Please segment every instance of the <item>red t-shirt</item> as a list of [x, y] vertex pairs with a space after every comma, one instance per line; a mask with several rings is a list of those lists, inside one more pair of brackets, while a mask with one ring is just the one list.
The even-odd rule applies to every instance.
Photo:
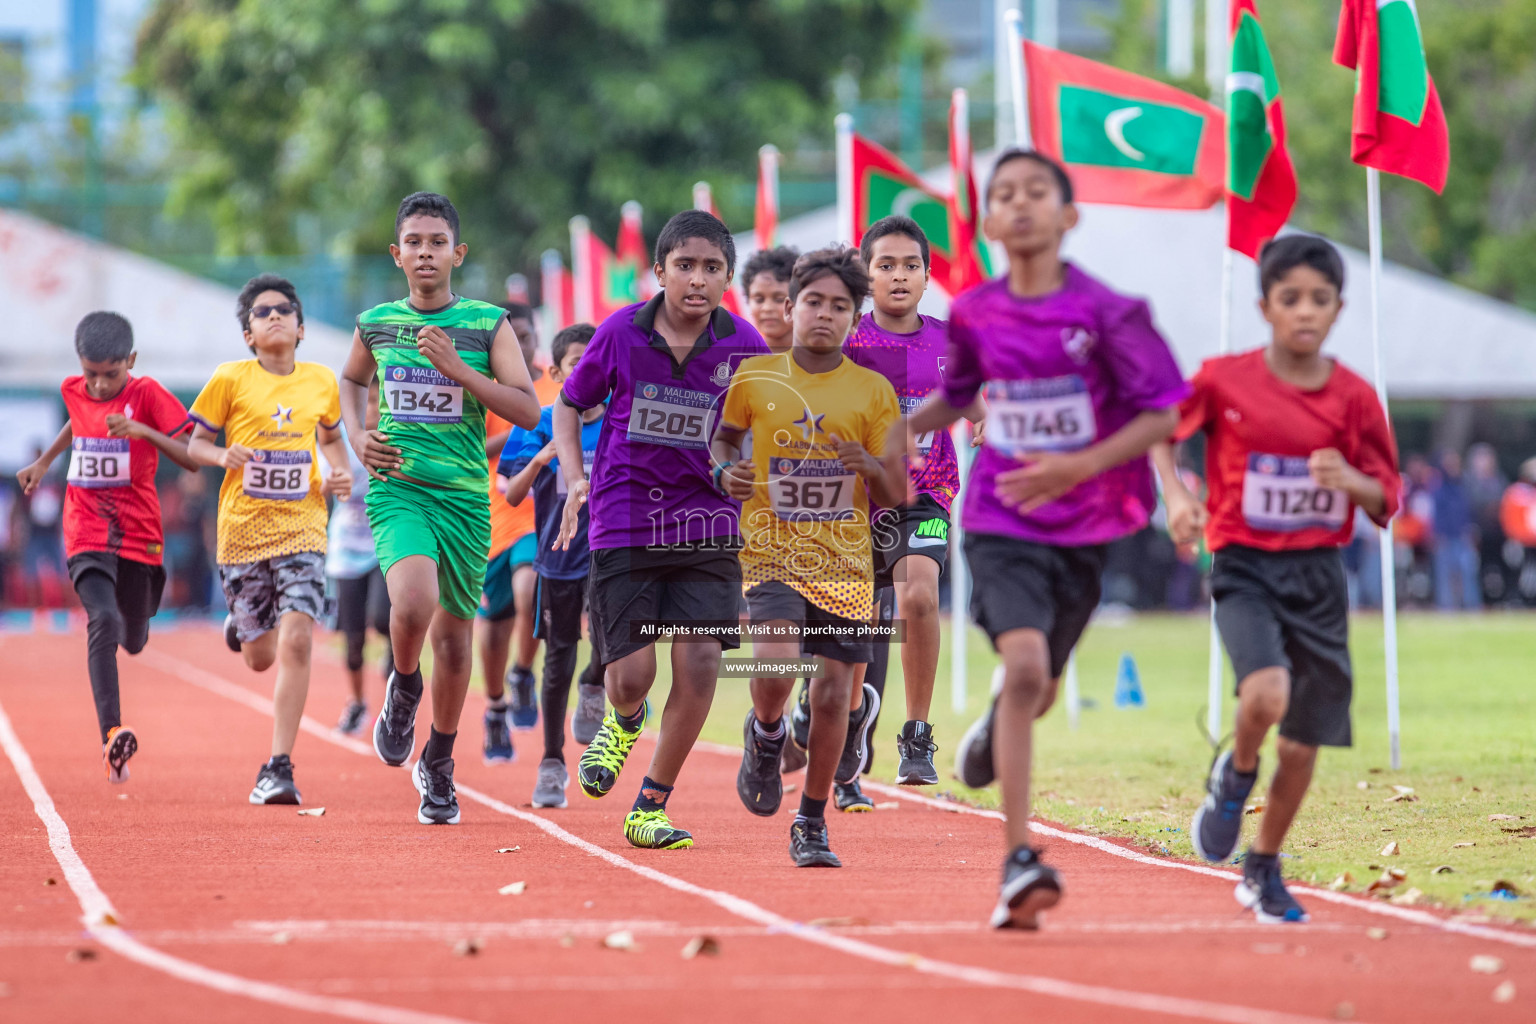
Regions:
[[1353, 534], [1354, 505], [1343, 492], [1319, 487], [1307, 472], [1307, 458], [1318, 449], [1337, 448], [1351, 466], [1381, 483], [1385, 498], [1385, 513], [1378, 521], [1384, 524], [1400, 507], [1396, 443], [1374, 390], [1365, 380], [1335, 360], [1332, 374], [1322, 388], [1309, 392], [1278, 379], [1268, 368], [1262, 348], [1244, 353], [1207, 360], [1192, 380], [1193, 394], [1181, 404], [1176, 440], [1184, 440], [1203, 430], [1207, 435], [1206, 474], [1210, 515], [1206, 541], [1213, 551], [1232, 543], [1274, 552], [1346, 545]]
[[163, 535], [160, 506], [154, 482], [159, 458], [159, 450], [148, 441], [109, 437], [106, 420], [109, 414], [122, 414], [171, 437], [179, 433], [189, 425], [188, 413], [180, 401], [159, 383], [149, 377], [131, 377], [122, 391], [110, 401], [98, 401], [88, 396], [82, 375], [65, 379], [61, 388], [73, 435], [63, 520], [66, 555], [70, 556], [87, 551], [107, 552], [154, 566], [162, 563]]

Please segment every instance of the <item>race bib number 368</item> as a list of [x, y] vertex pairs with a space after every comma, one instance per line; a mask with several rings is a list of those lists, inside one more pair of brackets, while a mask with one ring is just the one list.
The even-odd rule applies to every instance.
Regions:
[[430, 367], [386, 366], [382, 380], [386, 404], [395, 422], [446, 424], [461, 422], [463, 410], [463, 386]]
[[1011, 456], [1033, 451], [1070, 451], [1086, 447], [1096, 439], [1096, 425], [1093, 406], [1085, 381], [1076, 374], [1052, 379], [1014, 381], [994, 380], [987, 383], [984, 392], [987, 404], [986, 444], [1003, 454]]
[[818, 521], [848, 519], [855, 516], [854, 499], [856, 475], [848, 471], [839, 459], [802, 459], [777, 458], [771, 461], [768, 484], [773, 510], [781, 519]]
[[125, 438], [100, 438], [81, 437], [73, 439], [71, 460], [67, 480], [70, 485], [87, 488], [117, 488], [131, 485], [129, 440]]
[[1293, 532], [1310, 528], [1340, 529], [1349, 515], [1349, 500], [1343, 491], [1319, 487], [1309, 475], [1307, 458], [1253, 453], [1249, 457], [1244, 477], [1242, 507], [1244, 519], [1254, 529], [1281, 532]]
[[626, 436], [631, 441], [695, 449], [706, 449], [711, 432], [710, 425], [714, 397], [710, 394], [672, 386], [638, 382], [636, 386]]
[[256, 450], [244, 467], [242, 481], [244, 494], [253, 498], [271, 500], [298, 500], [306, 497], [310, 490], [311, 454], [307, 451], [290, 451]]

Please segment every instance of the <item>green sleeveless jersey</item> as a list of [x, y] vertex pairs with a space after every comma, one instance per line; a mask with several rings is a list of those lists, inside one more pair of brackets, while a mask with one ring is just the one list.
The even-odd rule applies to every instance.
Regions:
[[476, 371], [491, 377], [489, 357], [494, 336], [506, 312], [496, 305], [460, 297], [445, 308], [429, 313], [416, 310], [407, 298], [383, 304], [361, 314], [356, 321], [360, 336], [376, 360], [381, 391], [379, 428], [404, 455], [400, 473], [426, 484], [452, 490], [486, 492], [489, 486], [489, 462], [486, 452], [486, 408], [466, 388], [437, 372], [417, 345], [416, 337], [423, 326], [438, 326], [451, 338], [460, 357]]

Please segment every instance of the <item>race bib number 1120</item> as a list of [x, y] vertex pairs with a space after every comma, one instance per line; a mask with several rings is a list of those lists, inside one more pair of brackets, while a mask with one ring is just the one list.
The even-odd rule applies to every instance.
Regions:
[[1254, 529], [1281, 532], [1292, 532], [1310, 528], [1341, 529], [1350, 513], [1350, 501], [1344, 491], [1319, 487], [1310, 476], [1307, 457], [1287, 457], [1253, 452], [1249, 456], [1243, 482], [1242, 507], [1244, 519]]

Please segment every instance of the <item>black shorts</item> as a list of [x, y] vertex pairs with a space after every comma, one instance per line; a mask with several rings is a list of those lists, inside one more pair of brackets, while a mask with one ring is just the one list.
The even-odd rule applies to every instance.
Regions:
[[363, 635], [371, 624], [380, 635], [388, 636], [391, 604], [382, 572], [376, 567], [364, 575], [350, 579], [334, 578], [336, 597], [337, 631], [347, 635]]
[[1226, 546], [1215, 553], [1210, 580], [1218, 629], [1239, 683], [1253, 673], [1268, 668], [1285, 668], [1290, 674], [1290, 700], [1279, 730], [1282, 737], [1311, 746], [1351, 746], [1352, 738], [1350, 711], [1352, 696], [1352, 673], [1348, 639], [1348, 603], [1346, 579], [1340, 550], [1329, 547], [1287, 552], [1268, 552], [1241, 546]]
[[581, 636], [581, 622], [585, 601], [587, 582], [585, 578], [570, 580], [557, 580], [541, 576], [537, 579], [534, 609], [534, 637], [550, 642], [566, 645], [579, 643]]
[[1072, 651], [1101, 600], [1101, 578], [1108, 556], [1108, 545], [1065, 547], [988, 534], [965, 534], [964, 549], [972, 580], [971, 616], [994, 643], [1004, 633], [1018, 628], [1040, 630], [1047, 638], [1052, 679], [1059, 678]]
[[100, 572], [112, 580], [116, 589], [118, 606], [125, 619], [136, 621], [147, 621], [158, 612], [166, 580], [166, 574], [163, 565], [152, 565], [107, 552], [86, 551], [68, 558], [67, 568], [72, 585], [76, 585], [86, 572]]
[[924, 556], [938, 562], [941, 573], [948, 562], [950, 516], [932, 495], [922, 494], [914, 505], [893, 509], [881, 509], [876, 512], [872, 531], [875, 583], [877, 587], [893, 585], [896, 565], [902, 558], [912, 554]]
[[599, 662], [608, 665], [655, 642], [651, 631], [660, 626], [685, 626], [697, 637], [704, 634], [716, 639], [726, 651], [740, 647], [738, 608], [742, 575], [736, 550], [707, 542], [658, 548], [634, 547], [593, 550], [587, 585], [587, 604], [594, 648]]
[[[751, 621], [754, 625], [781, 620], [818, 631], [801, 639], [801, 657], [819, 656], [849, 664], [862, 664], [871, 660], [872, 646], [867, 633], [868, 623], [843, 618], [817, 606], [788, 584], [775, 580], [754, 585], [746, 594], [751, 611]], [[831, 635], [821, 630], [836, 630]]]

